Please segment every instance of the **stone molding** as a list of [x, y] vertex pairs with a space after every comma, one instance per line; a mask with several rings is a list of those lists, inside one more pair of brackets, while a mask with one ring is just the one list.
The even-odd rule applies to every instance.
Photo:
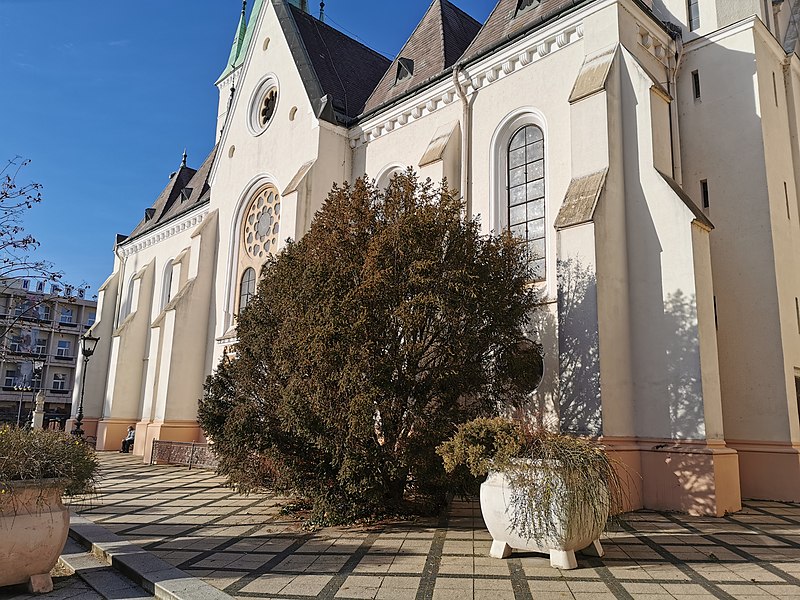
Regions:
[[206, 204], [201, 207], [166, 223], [158, 229], [132, 241], [121, 245], [120, 250], [121, 255], [126, 258], [138, 253], [142, 250], [153, 246], [176, 235], [200, 225], [208, 215], [210, 211], [210, 205]]

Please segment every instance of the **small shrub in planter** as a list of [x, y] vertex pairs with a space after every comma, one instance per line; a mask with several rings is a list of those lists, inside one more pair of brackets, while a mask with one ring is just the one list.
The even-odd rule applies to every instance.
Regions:
[[623, 487], [616, 466], [599, 445], [589, 440], [532, 427], [526, 423], [499, 417], [490, 419], [476, 419], [461, 425], [453, 437], [437, 449], [449, 473], [465, 466], [476, 477], [488, 477], [481, 487], [481, 504], [483, 515], [494, 541], [491, 555], [504, 558], [509, 555], [512, 548], [549, 552], [553, 566], [576, 568], [575, 552], [589, 548], [602, 556], [599, 538], [610, 515], [620, 513], [623, 497]]
[[61, 501], [62, 494], [73, 495], [84, 494], [93, 492], [98, 465], [94, 451], [84, 443], [64, 433], [40, 430], [29, 431], [5, 426], [0, 428], [0, 586], [29, 582], [33, 592], [46, 592], [52, 589], [52, 583], [48, 574], [55, 564], [65, 544], [69, 526], [69, 513]]

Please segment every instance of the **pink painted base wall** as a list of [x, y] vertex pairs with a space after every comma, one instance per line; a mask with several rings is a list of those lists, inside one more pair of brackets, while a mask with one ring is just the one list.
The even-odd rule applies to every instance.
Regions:
[[729, 441], [728, 445], [736, 449], [739, 455], [742, 496], [749, 499], [800, 502], [800, 444], [773, 442]]
[[122, 441], [127, 435], [128, 427], [137, 424], [133, 421], [124, 419], [103, 419], [99, 421], [97, 428], [97, 443], [96, 447], [98, 451], [120, 451]]
[[624, 466], [620, 470], [627, 489], [628, 509], [633, 510], [641, 508], [682, 512], [698, 516], [720, 516], [741, 510], [741, 499], [738, 457], [737, 452], [721, 443], [676, 443], [670, 440], [642, 440], [619, 438], [603, 438], [602, 442], [606, 445], [607, 451]]

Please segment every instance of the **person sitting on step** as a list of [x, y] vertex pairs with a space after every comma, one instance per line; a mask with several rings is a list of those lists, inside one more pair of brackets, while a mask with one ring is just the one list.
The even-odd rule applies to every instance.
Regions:
[[135, 435], [135, 429], [132, 425], [128, 427], [127, 437], [122, 441], [122, 445], [120, 451], [122, 453], [129, 453], [133, 447]]

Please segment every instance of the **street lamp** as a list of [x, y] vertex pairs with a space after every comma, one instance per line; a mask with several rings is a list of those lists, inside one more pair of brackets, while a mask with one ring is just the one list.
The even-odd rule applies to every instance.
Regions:
[[76, 418], [75, 425], [71, 433], [78, 438], [83, 438], [84, 432], [82, 428], [83, 414], [83, 405], [85, 388], [86, 372], [88, 363], [90, 358], [93, 354], [100, 339], [91, 335], [91, 331], [81, 336], [83, 361], [82, 378], [81, 388], [78, 411]]

